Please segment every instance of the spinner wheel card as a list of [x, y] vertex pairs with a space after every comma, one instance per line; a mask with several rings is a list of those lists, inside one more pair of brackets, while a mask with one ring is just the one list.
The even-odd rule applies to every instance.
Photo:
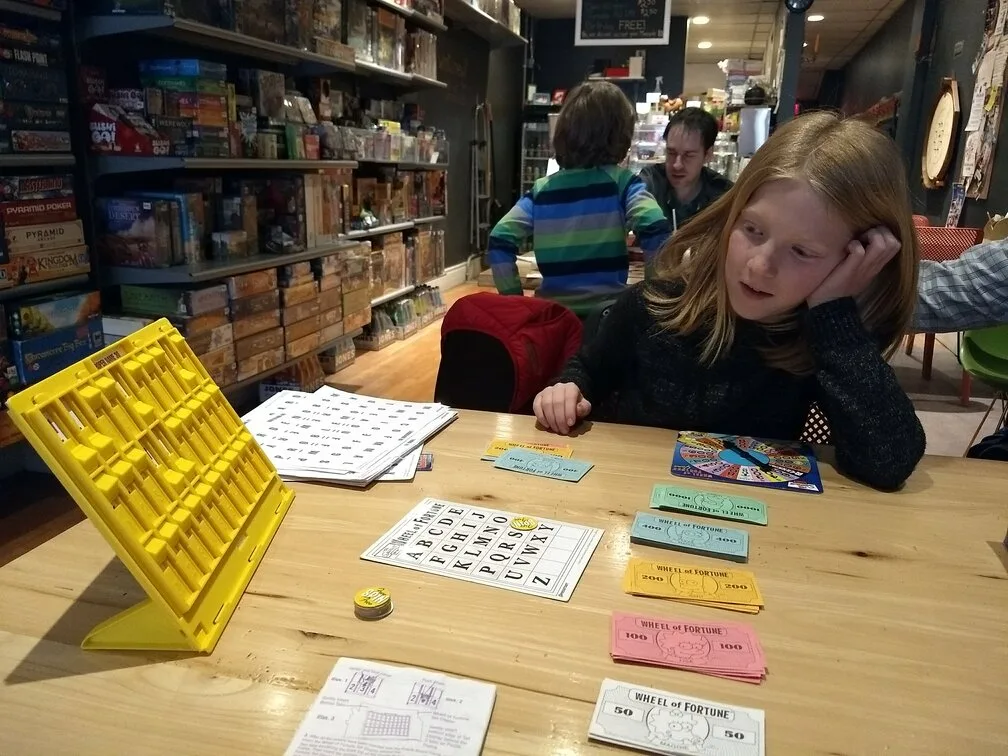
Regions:
[[677, 438], [671, 468], [671, 474], [680, 477], [732, 483], [818, 494], [824, 491], [816, 460], [810, 448], [803, 444], [784, 441], [766, 440], [737, 435], [694, 432], [680, 432]]

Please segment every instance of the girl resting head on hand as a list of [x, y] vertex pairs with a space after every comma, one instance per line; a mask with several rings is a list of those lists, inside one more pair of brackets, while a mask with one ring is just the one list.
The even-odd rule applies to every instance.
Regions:
[[705, 329], [703, 360], [709, 363], [731, 346], [737, 319], [755, 320], [777, 335], [779, 343], [767, 355], [769, 363], [792, 372], [809, 372], [813, 364], [799, 324], [800, 309], [843, 297], [853, 297], [866, 329], [877, 339], [887, 357], [891, 355], [909, 324], [915, 304], [919, 253], [903, 160], [890, 138], [863, 122], [817, 111], [782, 125], [754, 155], [732, 190], [683, 227], [656, 258], [653, 278], [683, 281], [683, 293], [668, 297], [656, 288], [646, 294], [655, 319], [664, 327], [686, 335]]
[[541, 391], [532, 407], [541, 426], [564, 435], [584, 416], [618, 423], [755, 436], [768, 439], [799, 440], [814, 403], [827, 419], [840, 468], [880, 489], [900, 485], [922, 457], [926, 438], [912, 406], [887, 361], [910, 322], [916, 296], [918, 251], [904, 163], [892, 140], [864, 122], [817, 111], [782, 125], [755, 154], [731, 190], [681, 227], [655, 258], [647, 280], [626, 290], [561, 373], [556, 384]]

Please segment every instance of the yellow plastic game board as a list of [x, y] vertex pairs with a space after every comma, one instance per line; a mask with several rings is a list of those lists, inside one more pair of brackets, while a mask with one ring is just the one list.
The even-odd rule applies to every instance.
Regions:
[[294, 497], [179, 332], [164, 318], [12, 397], [8, 403], [11, 418], [147, 593], [148, 599], [95, 627], [81, 645], [86, 649], [189, 650], [211, 653]]

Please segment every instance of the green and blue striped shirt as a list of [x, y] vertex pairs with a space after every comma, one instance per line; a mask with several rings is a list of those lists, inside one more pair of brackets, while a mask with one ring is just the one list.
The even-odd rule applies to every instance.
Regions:
[[626, 288], [629, 260], [626, 244], [626, 231], [634, 231], [648, 264], [672, 233], [662, 210], [639, 177], [630, 170], [615, 165], [585, 169], [565, 169], [539, 180], [495, 226], [489, 237], [488, 258], [497, 290], [503, 294], [522, 294], [516, 259], [523, 242], [532, 235], [536, 261], [542, 280], [536, 295], [557, 301], [583, 316], [602, 304], [610, 302]]

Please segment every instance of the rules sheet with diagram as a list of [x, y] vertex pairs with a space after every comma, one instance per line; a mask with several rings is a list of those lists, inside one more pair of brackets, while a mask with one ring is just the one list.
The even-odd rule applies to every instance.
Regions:
[[482, 749], [495, 700], [496, 688], [491, 684], [443, 675], [432, 671], [344, 657], [338, 660], [287, 749], [284, 756], [390, 756], [478, 756]]

